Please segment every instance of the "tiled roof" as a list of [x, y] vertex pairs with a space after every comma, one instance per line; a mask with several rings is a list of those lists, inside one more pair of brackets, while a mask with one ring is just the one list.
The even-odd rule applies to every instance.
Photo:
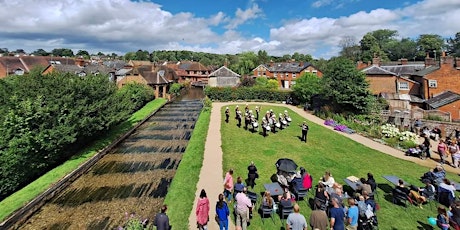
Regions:
[[311, 63], [307, 62], [303, 63], [299, 62], [284, 62], [280, 63], [273, 63], [273, 66], [267, 65], [264, 66], [271, 72], [287, 72], [298, 73], [310, 66], [312, 66]]
[[5, 70], [8, 69], [8, 74], [14, 73], [16, 69], [21, 69], [25, 71], [28, 69], [26, 68], [18, 57], [1, 57], [0, 60], [0, 65], [2, 65]]
[[179, 69], [185, 70], [198, 71], [206, 71], [209, 69], [205, 67], [205, 66], [198, 62], [192, 62], [189, 61], [185, 62], [181, 62], [179, 65]]
[[398, 75], [398, 76], [407, 75], [411, 75], [415, 73], [424, 69], [425, 69], [425, 65], [423, 63], [422, 65], [418, 64], [409, 64], [405, 65], [401, 65], [385, 66], [379, 66], [382, 68], [386, 70], [394, 73]]
[[372, 66], [370, 66], [360, 71], [364, 72], [367, 75], [388, 75], [397, 76], [397, 74], [393, 72], [387, 70], [381, 67], [374, 65]]
[[160, 71], [152, 72], [143, 72], [143, 74], [142, 75], [147, 82], [149, 84], [158, 85], [169, 84], [169, 81], [165, 78], [165, 74], [164, 70], [158, 70]]
[[103, 64], [108, 67], [111, 68], [116, 69], [114, 70], [119, 70], [125, 67], [128, 64], [125, 61], [121, 60], [115, 60], [111, 61], [104, 61]]
[[68, 73], [72, 73], [74, 74], [83, 72], [89, 75], [90, 74], [100, 73], [101, 74], [109, 74], [110, 72], [114, 72], [113, 70], [105, 66], [101, 65], [90, 65], [82, 67], [75, 65], [58, 64], [54, 64], [53, 66], [56, 71]]
[[407, 94], [391, 93], [383, 92], [379, 95], [383, 98], [389, 100], [404, 100], [416, 103], [422, 103], [425, 101], [422, 99], [414, 95]]
[[433, 72], [440, 69], [439, 68], [438, 66], [430, 66], [422, 70], [415, 72], [413, 75], [424, 77], [424, 76]]
[[446, 91], [436, 96], [425, 101], [430, 107], [435, 109], [454, 102], [458, 100], [460, 100], [460, 94], [455, 93], [451, 91]]
[[240, 75], [234, 72], [225, 66], [223, 66], [218, 69], [210, 74], [209, 77], [240, 77]]

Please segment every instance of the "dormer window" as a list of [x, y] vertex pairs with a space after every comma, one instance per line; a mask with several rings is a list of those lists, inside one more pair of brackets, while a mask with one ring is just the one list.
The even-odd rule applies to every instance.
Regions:
[[24, 75], [24, 70], [19, 68], [15, 70], [14, 73], [16, 75]]

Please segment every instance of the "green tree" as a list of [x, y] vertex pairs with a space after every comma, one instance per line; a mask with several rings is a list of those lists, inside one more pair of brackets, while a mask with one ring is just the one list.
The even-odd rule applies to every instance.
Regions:
[[256, 67], [257, 63], [258, 57], [254, 52], [245, 52], [241, 54], [240, 54], [238, 62], [237, 62], [235, 68], [236, 66], [237, 72], [241, 75], [245, 75], [250, 74], [252, 70]]
[[460, 32], [457, 32], [454, 38], [451, 38], [447, 39], [447, 52], [453, 56], [460, 57]]
[[417, 45], [419, 48], [418, 56], [421, 60], [422, 59], [426, 56], [426, 53], [429, 53], [432, 57], [436, 55], [440, 56], [442, 49], [444, 46], [444, 40], [440, 35], [432, 34], [423, 34], [418, 37], [417, 41]]
[[89, 55], [88, 51], [84, 50], [78, 50], [77, 54], [75, 55], [77, 56], [81, 56], [85, 59], [89, 59], [90, 57], [90, 53]]
[[321, 80], [315, 75], [311, 73], [304, 73], [296, 80], [296, 84], [292, 86], [293, 93], [294, 95], [301, 103], [310, 102], [312, 96], [321, 92]]
[[37, 56], [49, 56], [49, 53], [46, 51], [42, 49], [38, 49], [36, 50], [30, 54]]
[[325, 71], [322, 79], [323, 91], [323, 95], [330, 99], [333, 107], [336, 112], [346, 112], [357, 113], [359, 114], [368, 112], [368, 107], [372, 96], [368, 88], [369, 86], [368, 82], [366, 81], [364, 73], [357, 70], [354, 64], [351, 60], [341, 57], [330, 60]]
[[386, 44], [386, 51], [389, 58], [391, 60], [395, 61], [399, 59], [404, 58], [411, 60], [415, 60], [417, 53], [417, 43], [413, 40], [409, 38], [403, 38], [400, 40], [395, 40], [391, 41]]
[[344, 36], [341, 40], [339, 44], [340, 48], [341, 46], [340, 56], [345, 57], [353, 61], [357, 61], [360, 60], [361, 51], [361, 47], [358, 45], [354, 36]]
[[60, 49], [53, 49], [51, 52], [52, 55], [54, 56], [65, 57], [63, 56], [68, 57], [73, 57], [74, 55], [73, 51], [70, 49], [62, 48], [58, 48]]
[[269, 89], [278, 89], [279, 87], [278, 81], [274, 79], [269, 79], [266, 86]]
[[261, 64], [268, 63], [270, 59], [270, 57], [269, 57], [267, 52], [264, 50], [259, 50], [257, 56], [258, 56], [258, 60], [257, 64]]
[[361, 55], [363, 62], [372, 61], [373, 57], [376, 56], [381, 58], [383, 60], [387, 60], [386, 55], [381, 48], [379, 44], [379, 41], [371, 34], [373, 33], [366, 33], [368, 34], [364, 35], [360, 42], [361, 50]]

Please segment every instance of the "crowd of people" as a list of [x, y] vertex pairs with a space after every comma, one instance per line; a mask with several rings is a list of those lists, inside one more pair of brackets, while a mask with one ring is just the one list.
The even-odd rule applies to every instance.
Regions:
[[[264, 116], [262, 116], [261, 123], [259, 123], [259, 119], [261, 115], [261, 107], [255, 106], [254, 110], [250, 109], [249, 105], [247, 103], [243, 112], [236, 104], [234, 112], [236, 122], [238, 127], [242, 127], [242, 123], [244, 120], [244, 129], [253, 132], [259, 132], [259, 126], [262, 130], [262, 134], [265, 138], [270, 132], [275, 133], [279, 130], [285, 129], [288, 125], [289, 126], [292, 120], [288, 113], [288, 111], [284, 109], [284, 113], [279, 113], [278, 117], [272, 109], [267, 110]], [[225, 113], [225, 122], [229, 124], [231, 115], [230, 108], [226, 106]]]

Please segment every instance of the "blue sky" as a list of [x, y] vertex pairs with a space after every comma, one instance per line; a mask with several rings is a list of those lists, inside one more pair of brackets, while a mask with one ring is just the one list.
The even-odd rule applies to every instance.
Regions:
[[151, 51], [156, 50], [188, 50], [217, 53], [238, 53], [248, 51], [266, 50], [270, 55], [291, 54], [295, 52], [310, 54], [317, 58], [328, 58], [337, 54], [340, 49], [338, 45], [343, 37], [352, 36], [357, 43], [365, 33], [378, 29], [391, 29], [398, 30], [400, 36], [416, 38], [420, 34], [430, 33], [450, 37], [460, 30], [460, 2], [460, 0], [409, 0], [405, 1], [389, 0], [244, 0], [145, 0], [141, 1], [119, 0], [0, 0], [0, 46], [13, 50], [22, 48], [30, 52], [40, 48], [50, 51], [55, 48], [70, 48], [76, 51], [83, 49], [92, 52], [123, 53], [140, 49]]

